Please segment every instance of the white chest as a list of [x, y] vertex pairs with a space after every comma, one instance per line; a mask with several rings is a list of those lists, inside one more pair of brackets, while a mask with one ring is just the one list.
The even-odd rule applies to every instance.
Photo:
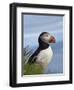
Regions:
[[50, 47], [46, 49], [41, 51], [40, 52], [37, 57], [36, 63], [37, 62], [43, 65], [43, 67], [45, 67], [49, 64], [52, 59], [53, 53], [51, 47]]

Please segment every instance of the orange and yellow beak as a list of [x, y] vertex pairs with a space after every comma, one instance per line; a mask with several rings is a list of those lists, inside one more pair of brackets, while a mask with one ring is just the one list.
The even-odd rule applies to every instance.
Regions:
[[52, 35], [49, 40], [49, 43], [55, 43], [56, 41], [54, 37]]

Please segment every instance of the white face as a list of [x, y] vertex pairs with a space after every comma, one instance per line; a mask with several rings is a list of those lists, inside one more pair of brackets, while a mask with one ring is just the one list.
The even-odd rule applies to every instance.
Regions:
[[55, 38], [48, 33], [43, 34], [41, 37], [40, 37], [42, 41], [48, 44], [51, 43], [55, 43]]

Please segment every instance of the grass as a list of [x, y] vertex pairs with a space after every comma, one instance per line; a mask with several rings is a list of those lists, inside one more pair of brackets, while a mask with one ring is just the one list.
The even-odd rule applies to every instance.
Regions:
[[43, 72], [43, 71], [42, 67], [38, 64], [25, 64], [24, 67], [24, 75], [29, 75], [42, 74]]

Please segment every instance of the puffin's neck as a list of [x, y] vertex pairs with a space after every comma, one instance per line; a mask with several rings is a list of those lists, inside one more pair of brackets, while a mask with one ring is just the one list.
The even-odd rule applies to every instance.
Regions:
[[41, 40], [39, 36], [38, 43], [39, 41], [39, 50], [47, 49], [50, 45]]
[[44, 43], [40, 44], [39, 45], [39, 49], [42, 50], [46, 49], [51, 45]]

